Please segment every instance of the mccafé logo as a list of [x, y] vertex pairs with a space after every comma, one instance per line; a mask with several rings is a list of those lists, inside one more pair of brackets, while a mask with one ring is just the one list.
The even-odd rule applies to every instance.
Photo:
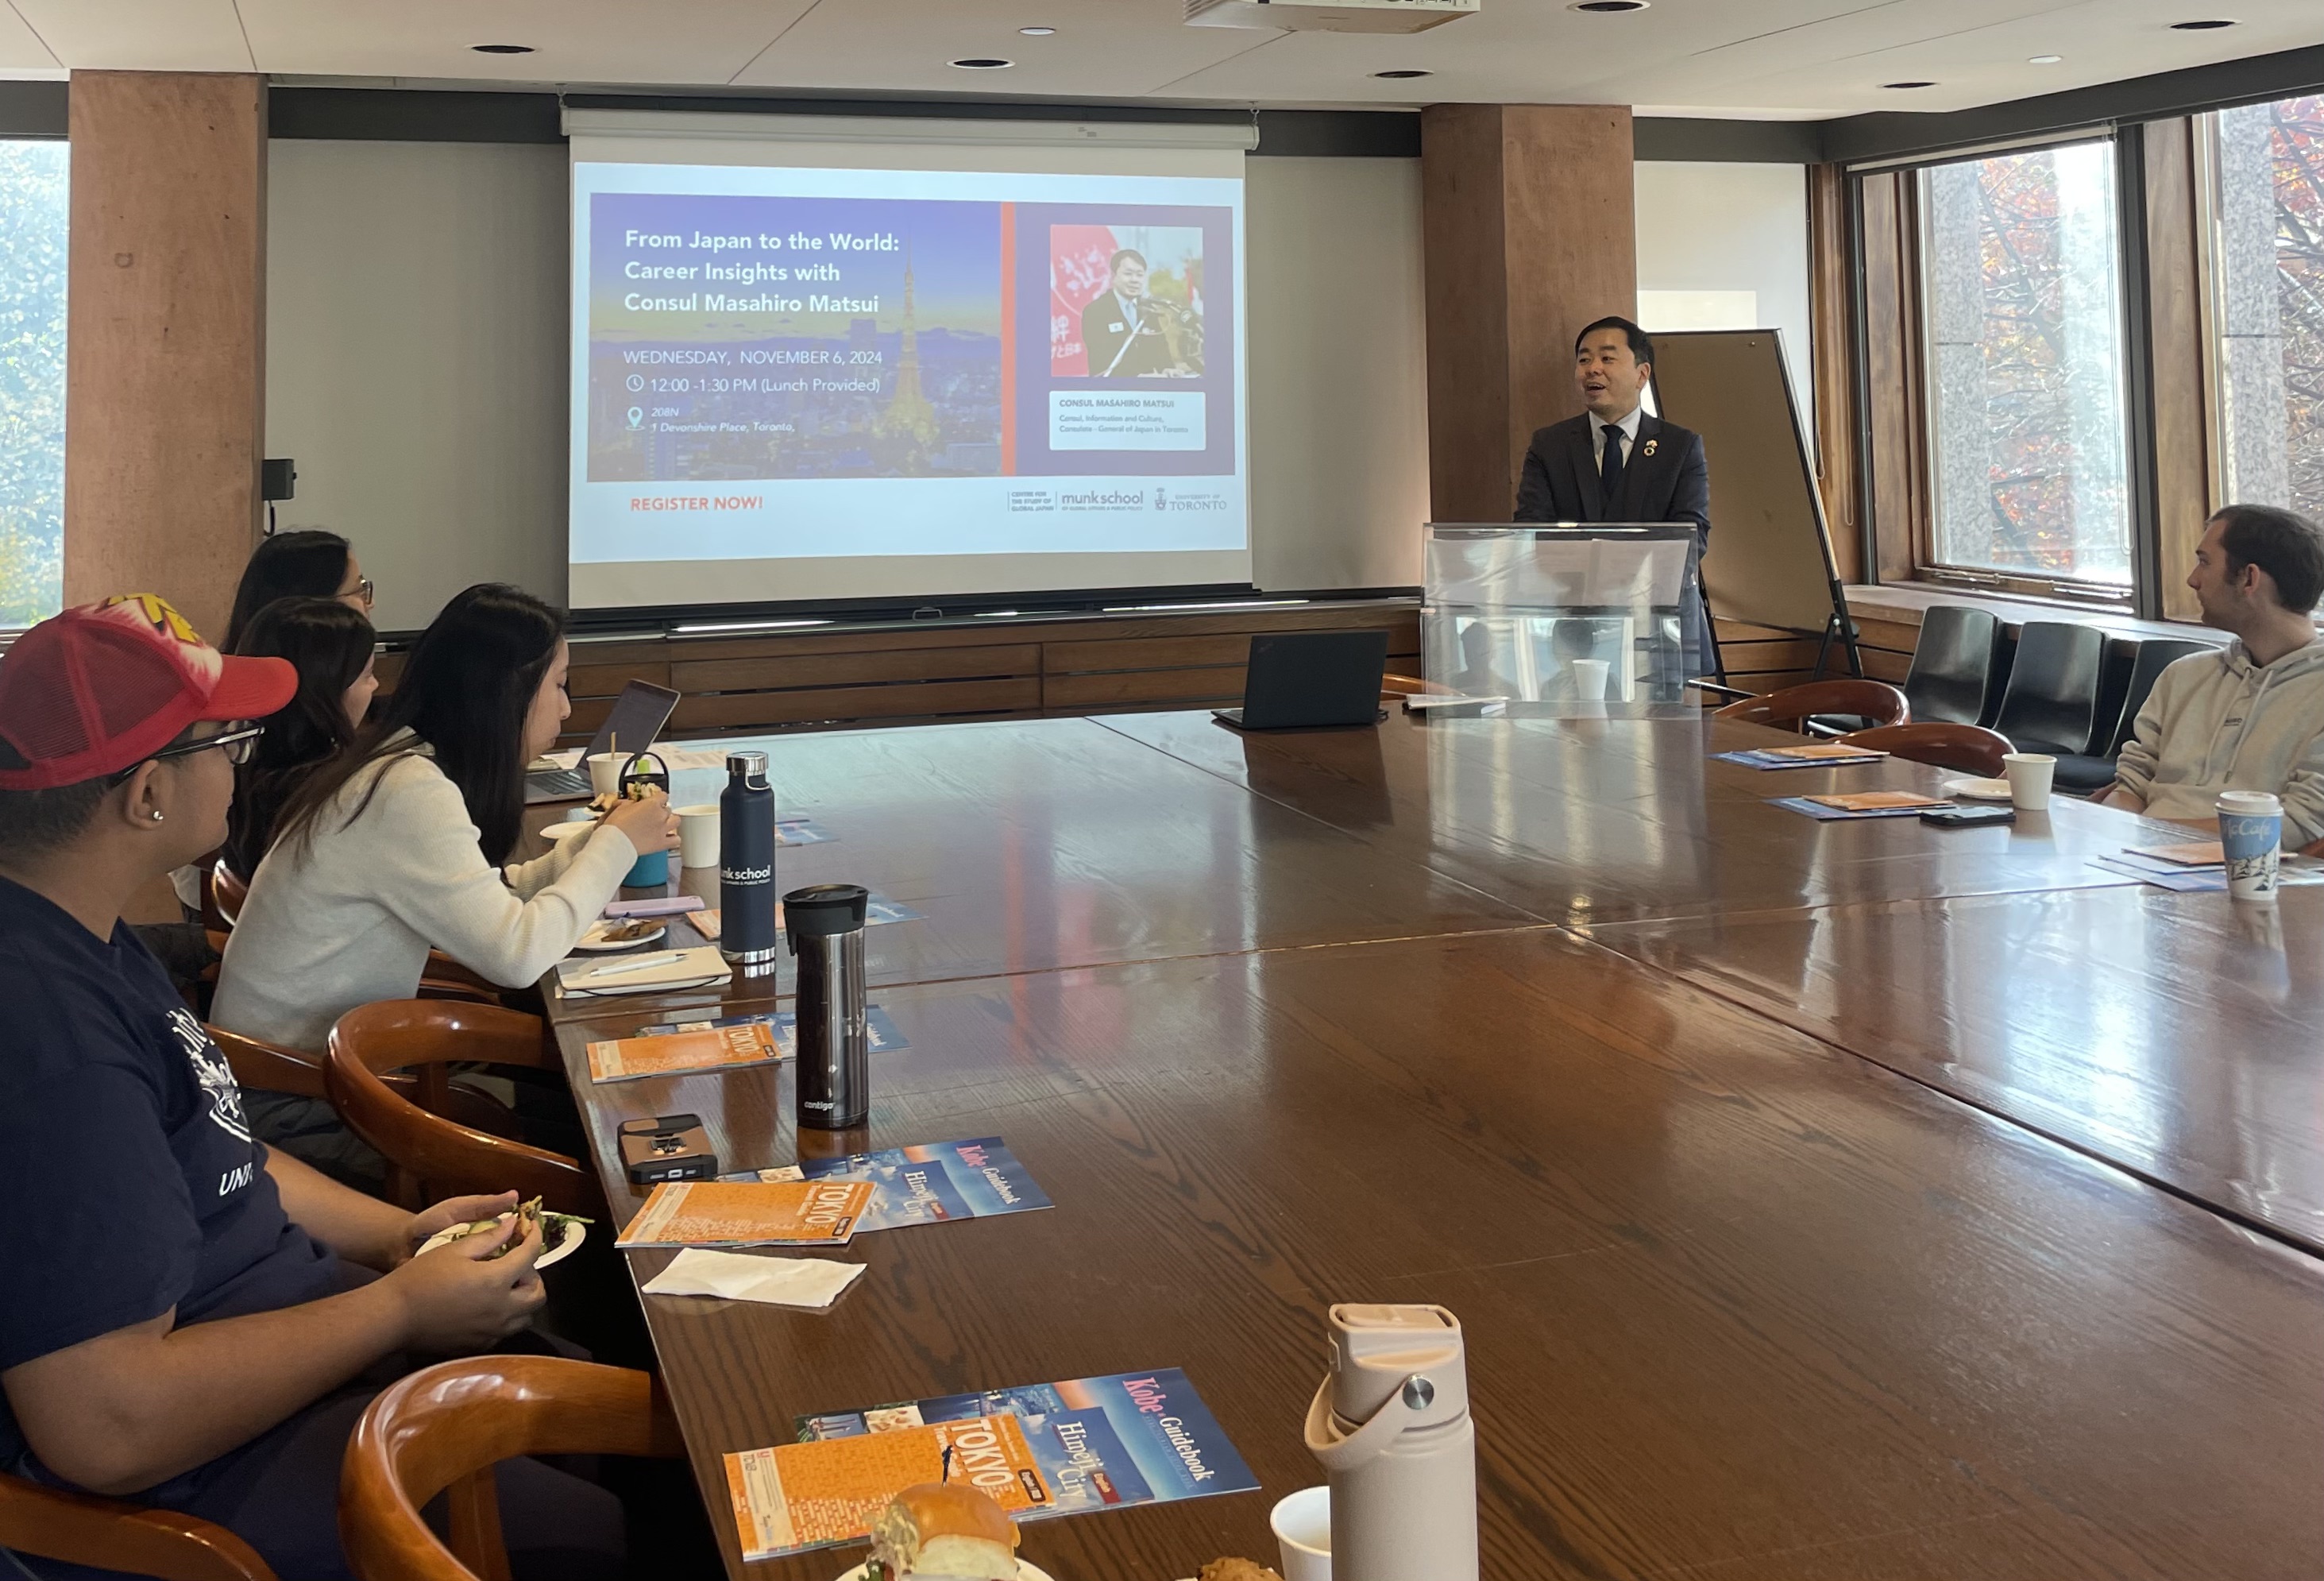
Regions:
[[748, 883], [772, 880], [773, 869], [770, 864], [763, 867], [740, 869], [721, 865], [721, 879], [725, 882]]

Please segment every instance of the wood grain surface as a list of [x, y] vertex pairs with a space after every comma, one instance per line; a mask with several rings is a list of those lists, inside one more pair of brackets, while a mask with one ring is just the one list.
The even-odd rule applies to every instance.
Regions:
[[[843, 1254], [869, 1272], [824, 1315], [687, 1298], [647, 1299], [649, 1324], [696, 1468], [721, 1517], [719, 1456], [787, 1439], [796, 1413], [1152, 1366], [1185, 1366], [1266, 1491], [1028, 1526], [1024, 1552], [1056, 1576], [1168, 1581], [1223, 1553], [1270, 1558], [1270, 1502], [1318, 1478], [1297, 1425], [1323, 1365], [1322, 1313], [1335, 1299], [1441, 1301], [1463, 1318], [1478, 1420], [1483, 1571], [1488, 1577], [2287, 1577], [2314, 1573], [2323, 1550], [2324, 1286], [2314, 1261], [1655, 969], [1554, 929], [1167, 960], [888, 989], [878, 994], [912, 1045], [875, 1063], [872, 1146], [1001, 1133], [1059, 1205], [1044, 1214], [867, 1234]], [[578, 1056], [586, 1039], [629, 1030], [647, 1006], [558, 1031], [599, 1137], [622, 1114], [697, 1111], [731, 1166], [787, 1162], [796, 1152], [786, 1070], [590, 1087]], [[853, 1561], [845, 1551], [742, 1567], [724, 1518], [716, 1520], [733, 1575], [822, 1581]]]

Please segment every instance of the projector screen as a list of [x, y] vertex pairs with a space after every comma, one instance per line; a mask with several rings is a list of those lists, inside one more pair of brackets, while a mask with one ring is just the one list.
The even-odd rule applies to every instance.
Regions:
[[1250, 579], [1245, 405], [1243, 130], [605, 113], [568, 111], [573, 199], [569, 532], [570, 602], [592, 608], [1248, 583]]

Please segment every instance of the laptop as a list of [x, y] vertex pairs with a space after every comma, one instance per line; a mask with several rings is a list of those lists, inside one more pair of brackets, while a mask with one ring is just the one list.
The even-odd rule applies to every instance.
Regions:
[[540, 769], [527, 772], [525, 800], [528, 805], [591, 797], [593, 792], [586, 764], [586, 756], [613, 750], [616, 739], [627, 752], [643, 750], [653, 744], [669, 719], [681, 695], [678, 691], [634, 679], [627, 683], [583, 755], [582, 763], [572, 769]]
[[1382, 630], [1266, 634], [1251, 638], [1243, 707], [1213, 711], [1218, 719], [1239, 729], [1258, 731], [1372, 725], [1384, 717], [1379, 706], [1388, 634]]

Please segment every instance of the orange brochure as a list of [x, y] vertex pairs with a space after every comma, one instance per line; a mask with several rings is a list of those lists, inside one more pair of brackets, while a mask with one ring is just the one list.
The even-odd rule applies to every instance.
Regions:
[[2187, 866], [2219, 865], [2225, 862], [2223, 842], [2209, 841], [2151, 847], [2132, 847], [2127, 854]]
[[1805, 761], [1813, 761], [1828, 759], [1858, 760], [1868, 757], [1885, 757], [1891, 754], [1879, 749], [1849, 746], [1833, 744], [1818, 744], [1763, 749], [1764, 755]]
[[788, 1056], [778, 1039], [776, 1027], [766, 1021], [742, 1024], [710, 1027], [671, 1034], [591, 1042], [586, 1047], [592, 1079], [599, 1083], [695, 1072], [729, 1069], [774, 1063]]
[[1903, 790], [1879, 790], [1874, 791], [1815, 795], [1803, 799], [1817, 804], [1851, 812], [1949, 805], [1941, 799]]
[[1011, 1515], [1050, 1513], [1056, 1495], [1043, 1477], [1017, 1416], [1003, 1414], [726, 1454], [724, 1457], [727, 1485], [746, 1561], [866, 1539], [873, 1522], [897, 1493], [908, 1486], [947, 1480], [967, 1483], [988, 1494]]
[[840, 1246], [849, 1242], [877, 1188], [868, 1181], [828, 1179], [796, 1182], [678, 1182], [658, 1185], [617, 1240], [620, 1248], [761, 1245]]

